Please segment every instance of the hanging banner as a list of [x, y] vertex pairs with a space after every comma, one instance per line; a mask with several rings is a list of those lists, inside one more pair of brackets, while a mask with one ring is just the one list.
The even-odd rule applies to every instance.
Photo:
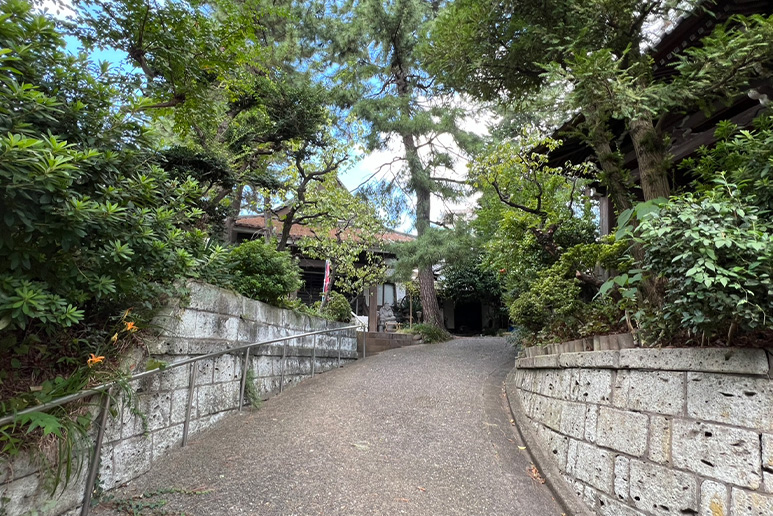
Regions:
[[331, 265], [330, 260], [326, 260], [325, 267], [325, 272], [323, 286], [322, 297], [323, 303], [330, 291], [331, 285], [331, 279], [330, 275]]

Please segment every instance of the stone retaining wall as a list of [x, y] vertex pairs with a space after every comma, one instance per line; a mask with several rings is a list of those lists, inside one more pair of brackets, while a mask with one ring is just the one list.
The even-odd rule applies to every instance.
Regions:
[[[270, 306], [206, 284], [192, 282], [190, 301], [186, 307], [168, 307], [155, 321], [161, 328], [159, 338], [147, 344], [152, 358], [170, 363], [189, 357], [296, 334], [343, 327], [347, 325], [304, 315]], [[115, 406], [117, 417], [108, 423], [102, 449], [99, 482], [101, 489], [112, 489], [146, 472], [171, 448], [181, 444], [188, 399], [190, 366], [181, 366], [133, 384], [135, 406], [121, 396]], [[252, 349], [249, 363], [257, 390], [263, 399], [278, 392], [282, 379], [286, 388], [311, 376], [312, 366], [316, 374], [344, 365], [357, 358], [355, 330], [344, 330], [335, 333], [310, 336]], [[10, 461], [0, 460], [0, 516], [78, 514], [85, 485], [85, 473], [53, 497], [45, 489], [45, 480], [27, 455]], [[238, 408], [238, 403], [244, 355], [240, 352], [197, 362], [197, 372], [192, 404], [189, 436], [207, 428]], [[138, 360], [133, 371], [142, 370]]]
[[771, 350], [759, 349], [626, 349], [603, 351], [559, 352], [578, 347], [574, 344], [552, 349], [560, 353], [518, 359], [507, 389], [517, 396], [540, 444], [575, 491], [595, 513], [604, 516], [684, 515], [719, 516], [773, 516], [773, 381], [771, 377]]

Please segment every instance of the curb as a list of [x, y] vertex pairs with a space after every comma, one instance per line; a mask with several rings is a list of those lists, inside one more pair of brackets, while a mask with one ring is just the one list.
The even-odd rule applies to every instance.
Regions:
[[555, 463], [540, 446], [529, 424], [529, 420], [525, 415], [519, 398], [516, 392], [511, 392], [511, 380], [517, 368], [513, 368], [507, 376], [505, 382], [505, 391], [509, 408], [519, 435], [526, 446], [526, 451], [531, 460], [546, 480], [546, 484], [558, 503], [568, 516], [594, 516], [593, 512], [587, 507], [565, 481]]

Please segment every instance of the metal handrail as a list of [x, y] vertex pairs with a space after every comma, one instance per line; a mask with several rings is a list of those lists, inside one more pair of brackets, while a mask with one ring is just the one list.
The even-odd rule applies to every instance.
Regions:
[[[48, 410], [61, 405], [99, 394], [102, 398], [94, 453], [89, 468], [81, 509], [81, 516], [88, 516], [90, 510], [92, 494], [99, 468], [102, 443], [107, 422], [111, 399], [111, 391], [118, 383], [118, 379], [91, 388], [22, 410], [0, 418], [0, 426], [13, 422], [21, 415]], [[244, 353], [244, 362], [240, 387], [238, 410], [242, 410], [250, 351], [252, 348], [292, 340], [309, 336], [359, 328], [362, 324], [354, 325], [305, 333], [247, 344], [203, 355], [191, 357], [143, 372], [132, 375], [123, 381], [130, 382], [155, 375], [168, 370], [190, 364], [189, 391], [181, 447], [186, 445], [192, 405], [193, 392], [196, 384], [197, 368], [193, 366], [196, 362], [228, 354]], [[284, 385], [284, 365], [287, 355], [287, 345], [285, 344], [282, 355], [282, 373], [280, 381], [280, 393]], [[312, 378], [315, 372], [316, 345], [315, 340], [312, 355]], [[340, 368], [341, 346], [339, 340], [338, 349], [338, 364]]]
[[[358, 324], [349, 326], [300, 334], [248, 344], [211, 353], [188, 358], [160, 367], [132, 375], [124, 381], [130, 382], [144, 378], [178, 367], [221, 355], [234, 353], [256, 347], [314, 335], [357, 328], [364, 325]], [[13, 422], [19, 416], [35, 412], [42, 412], [55, 407], [104, 392], [118, 384], [118, 380], [95, 386], [83, 391], [58, 398], [14, 413], [0, 418], [0, 426]]]

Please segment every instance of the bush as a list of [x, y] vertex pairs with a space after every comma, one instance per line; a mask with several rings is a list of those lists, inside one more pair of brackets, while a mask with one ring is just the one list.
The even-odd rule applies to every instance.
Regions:
[[407, 333], [421, 336], [424, 343], [436, 343], [448, 341], [452, 338], [451, 334], [444, 329], [432, 325], [424, 324], [416, 324], [404, 331]]
[[352, 314], [351, 306], [345, 296], [337, 292], [334, 291], [329, 293], [329, 299], [320, 312], [323, 316], [329, 319], [341, 322], [351, 322]]
[[[527, 344], [543, 343], [574, 339], [596, 333], [602, 333], [616, 330], [622, 315], [614, 303], [607, 299], [597, 299], [595, 295], [598, 289], [594, 274], [598, 267], [613, 268], [624, 250], [625, 243], [609, 242], [576, 245], [566, 250], [552, 266], [538, 271], [535, 280], [531, 281], [527, 290], [519, 295], [510, 305], [510, 317], [514, 324], [519, 327]], [[578, 279], [577, 272], [590, 280], [583, 282]]]
[[289, 253], [277, 251], [273, 243], [267, 243], [260, 239], [255, 239], [243, 243], [232, 249], [227, 260], [233, 276], [230, 284], [241, 294], [254, 299], [275, 305], [282, 305], [285, 297], [299, 289], [302, 285], [300, 269]]
[[641, 221], [638, 232], [645, 250], [643, 269], [652, 271], [666, 282], [663, 303], [643, 320], [643, 325], [654, 342], [686, 330], [703, 340], [722, 335], [730, 342], [736, 330], [772, 329], [773, 322], [773, 223], [768, 212], [743, 200], [735, 184], [722, 183], [703, 195], [689, 194], [672, 198], [656, 212], [652, 213]]

